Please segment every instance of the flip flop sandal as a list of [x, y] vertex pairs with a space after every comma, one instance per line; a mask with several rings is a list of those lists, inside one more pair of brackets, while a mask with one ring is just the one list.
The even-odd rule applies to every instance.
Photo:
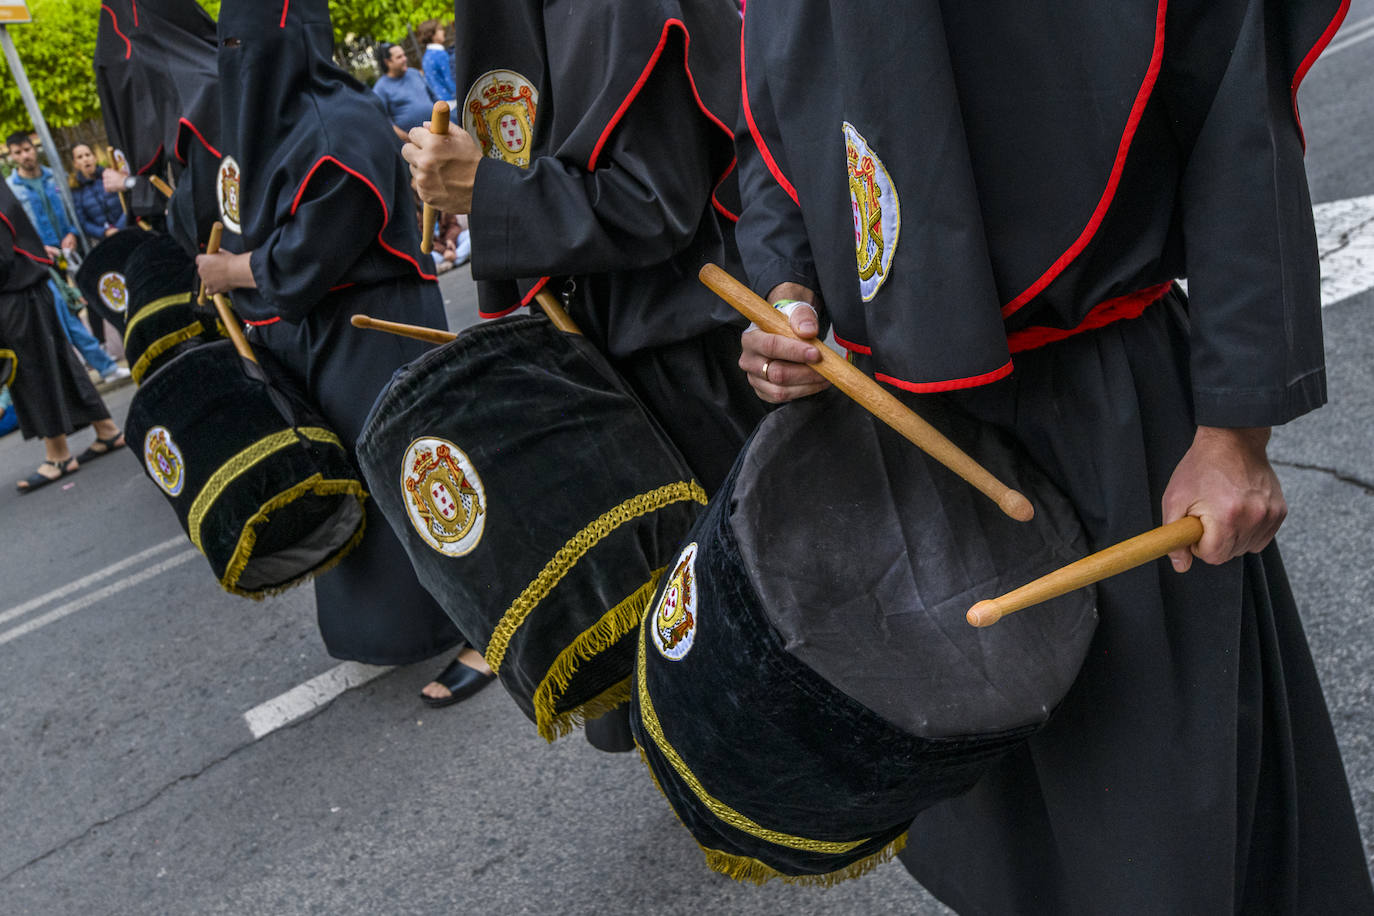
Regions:
[[[109, 454], [114, 451], [124, 447], [128, 443], [119, 441], [123, 436], [122, 431], [107, 439], [97, 437], [94, 443], [80, 454], [76, 459], [80, 464], [84, 464]], [[94, 449], [95, 442], [103, 445], [105, 449], [98, 451]]]
[[[59, 473], [57, 477], [50, 478], [38, 472], [34, 473], [15, 486], [21, 494], [28, 493], [53, 483], [79, 470], [79, 460], [70, 457], [62, 461], [43, 460], [42, 464], [49, 465], [57, 469]], [[76, 461], [77, 467], [70, 466]]]

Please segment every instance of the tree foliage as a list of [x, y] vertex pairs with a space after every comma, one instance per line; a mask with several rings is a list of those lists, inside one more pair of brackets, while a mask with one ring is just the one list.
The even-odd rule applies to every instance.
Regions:
[[[27, 0], [33, 22], [9, 26], [9, 31], [45, 119], [54, 130], [77, 125], [101, 117], [92, 64], [101, 0]], [[336, 44], [341, 46], [348, 37], [365, 40], [399, 40], [406, 37], [406, 27], [430, 18], [452, 19], [452, 0], [416, 0], [407, 3], [394, 0], [346, 0], [330, 4]], [[2, 64], [4, 76], [0, 83], [0, 137], [32, 125], [8, 66]], [[218, 14], [221, 0], [198, 0], [213, 18]]]

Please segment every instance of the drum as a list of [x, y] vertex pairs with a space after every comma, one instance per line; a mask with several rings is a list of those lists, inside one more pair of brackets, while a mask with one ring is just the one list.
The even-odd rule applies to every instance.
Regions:
[[659, 787], [716, 869], [740, 880], [829, 883], [862, 873], [900, 849], [911, 821], [925, 807], [968, 790], [993, 761], [1039, 729], [1073, 682], [1096, 626], [1094, 594], [1085, 589], [983, 630], [968, 625], [964, 613], [972, 605], [1082, 556], [1085, 537], [1067, 500], [1002, 435], [926, 398], [920, 413], [998, 477], [1030, 498], [1037, 512], [1031, 523], [1013, 522], [987, 499], [834, 390], [777, 409], [759, 425], [723, 486], [670, 564], [643, 622], [638, 640], [632, 730]]
[[124, 334], [129, 301], [129, 287], [126, 268], [130, 257], [144, 242], [157, 237], [154, 233], [135, 228], [121, 231], [104, 239], [95, 245], [82, 263], [76, 274], [77, 284], [90, 308]]
[[513, 316], [479, 325], [399, 370], [374, 405], [357, 444], [358, 459], [377, 503], [403, 543], [420, 580], [497, 673], [509, 693], [548, 741], [627, 700], [637, 626], [659, 577], [707, 500], [680, 455], [596, 349], [582, 337], [558, 332], [543, 316]]
[[257, 598], [286, 589], [332, 567], [362, 538], [366, 494], [342, 443], [265, 353], [258, 354], [262, 367], [241, 358], [228, 340], [204, 344], [180, 354], [143, 381], [133, 398], [124, 432], [131, 446], [141, 448], [145, 472], [170, 503], [193, 544], [204, 554], [221, 585], [232, 593]]
[[161, 235], [148, 240], [130, 255], [126, 267], [129, 308], [124, 333], [124, 348], [134, 382], [140, 384], [160, 367], [191, 348], [222, 337], [221, 328], [212, 307], [198, 307], [195, 300], [198, 283], [195, 261], [184, 252], [171, 236]]
[[13, 381], [17, 373], [18, 365], [18, 358], [16, 352], [11, 349], [0, 347], [0, 389], [9, 386]]

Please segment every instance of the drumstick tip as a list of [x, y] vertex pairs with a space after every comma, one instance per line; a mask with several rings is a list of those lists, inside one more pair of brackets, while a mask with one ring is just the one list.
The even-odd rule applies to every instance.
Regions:
[[353, 327], [360, 328], [367, 328], [370, 324], [370, 319], [368, 316], [360, 314], [356, 314], [351, 317], [350, 322]]
[[999, 621], [1003, 615], [994, 600], [985, 600], [977, 603], [969, 609], [966, 615], [967, 622], [974, 627], [987, 627]]
[[1034, 507], [1024, 495], [1014, 489], [1008, 489], [998, 501], [998, 505], [1006, 515], [1020, 522], [1030, 522], [1034, 517]]

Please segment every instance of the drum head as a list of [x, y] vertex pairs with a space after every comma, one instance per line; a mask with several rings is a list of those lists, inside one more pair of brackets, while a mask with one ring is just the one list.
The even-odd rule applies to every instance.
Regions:
[[105, 320], [113, 325], [123, 334], [130, 303], [127, 264], [133, 253], [148, 240], [156, 238], [155, 234], [139, 229], [128, 229], [107, 237], [95, 246], [83, 262], [76, 276], [77, 284], [90, 307]]

